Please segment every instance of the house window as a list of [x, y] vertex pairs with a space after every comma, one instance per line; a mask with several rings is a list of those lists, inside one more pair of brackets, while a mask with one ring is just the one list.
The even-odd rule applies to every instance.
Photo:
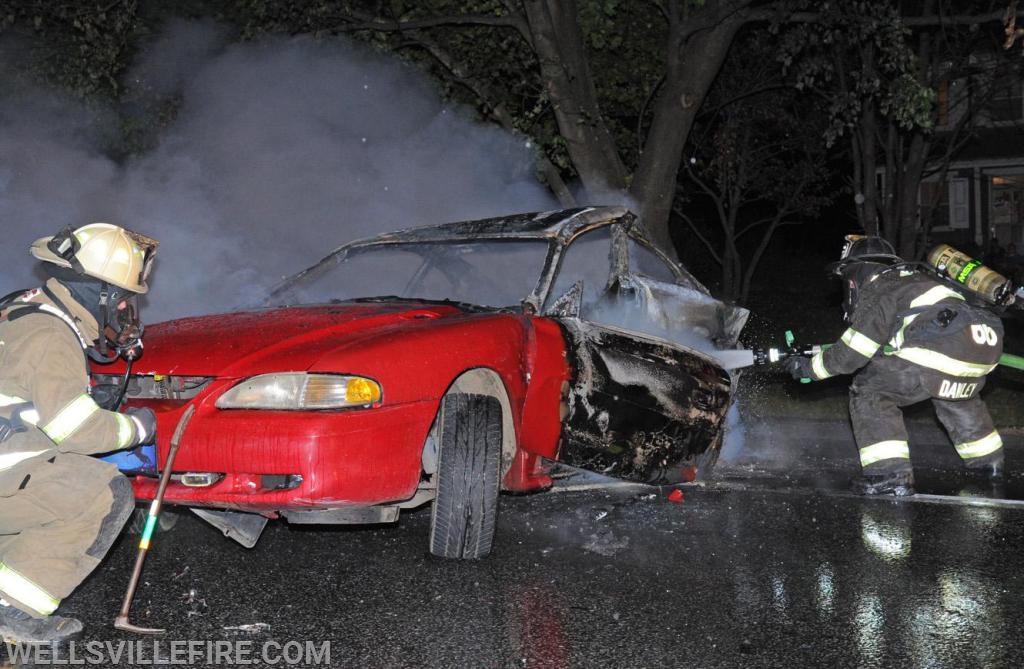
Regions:
[[1024, 228], [1024, 175], [996, 175], [991, 177], [990, 184], [990, 194], [989, 221], [991, 234], [1004, 245], [1011, 243], [1020, 245]]
[[946, 181], [923, 181], [920, 186], [919, 197], [920, 217], [929, 229], [965, 229], [969, 227], [969, 193], [968, 178], [951, 178]]

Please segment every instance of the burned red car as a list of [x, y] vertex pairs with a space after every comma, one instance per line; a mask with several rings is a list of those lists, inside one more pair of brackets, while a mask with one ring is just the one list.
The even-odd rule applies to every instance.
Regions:
[[[526, 214], [409, 229], [347, 244], [276, 287], [265, 308], [188, 318], [153, 325], [146, 331], [146, 352], [127, 377], [127, 405], [153, 407], [159, 421], [158, 459], [165, 461], [172, 432], [187, 405], [196, 411], [183, 436], [164, 503], [187, 506], [246, 546], [253, 546], [268, 519], [283, 518], [292, 523], [376, 523], [396, 521], [400, 511], [433, 502], [429, 551], [441, 556], [475, 558], [490, 552], [500, 490], [528, 492], [551, 486], [544, 462], [553, 460], [630, 480], [651, 483], [677, 482], [715, 461], [735, 381], [713, 355], [715, 348], [733, 348], [748, 313], [715, 300], [696, 279], [649, 244], [634, 214], [618, 206]], [[151, 499], [158, 483], [152, 471], [133, 477], [138, 498]], [[101, 383], [117, 383], [124, 370], [104, 368]]]

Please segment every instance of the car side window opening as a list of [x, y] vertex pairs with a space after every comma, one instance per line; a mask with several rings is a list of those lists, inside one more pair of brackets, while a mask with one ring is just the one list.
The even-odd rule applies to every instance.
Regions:
[[610, 255], [611, 230], [607, 226], [587, 233], [572, 242], [563, 252], [559, 268], [544, 308], [549, 308], [562, 296], [572, 289], [575, 283], [582, 281], [581, 316], [585, 317], [604, 293], [610, 277]]
[[[715, 301], [691, 282], [685, 271], [679, 278], [662, 257], [632, 239], [621, 239], [628, 253], [629, 266], [616, 268], [611, 257], [613, 233], [611, 225], [585, 234], [576, 240], [564, 251], [560, 267], [545, 307], [550, 309], [582, 279], [582, 290], [579, 317], [593, 323], [651, 335], [693, 347], [709, 347], [704, 341], [713, 333], [713, 321], [718, 317], [713, 308]], [[623, 274], [615, 275], [616, 269]]]
[[676, 283], [676, 277], [672, 271], [666, 264], [664, 260], [654, 252], [630, 238], [628, 243], [630, 272], [639, 273], [658, 281], [668, 283]]
[[[579, 314], [582, 319], [599, 324], [615, 326], [632, 331], [663, 335], [665, 324], [659, 309], [651, 309], [645, 294], [641, 295], [631, 273], [635, 269], [622, 267], [616, 269], [627, 272], [622, 276], [616, 276], [614, 262], [612, 257], [614, 232], [611, 225], [587, 233], [572, 242], [564, 252], [558, 274], [546, 305], [549, 309], [578, 282], [582, 280], [582, 293]], [[656, 254], [640, 247], [635, 241], [629, 240], [628, 250], [640, 249], [635, 256], [660, 280], [672, 283], [675, 277]], [[619, 243], [627, 241], [623, 235]]]

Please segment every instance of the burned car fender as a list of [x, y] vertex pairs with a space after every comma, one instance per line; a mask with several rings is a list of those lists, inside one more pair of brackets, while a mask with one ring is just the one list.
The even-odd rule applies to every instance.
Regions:
[[568, 395], [568, 414], [565, 421], [559, 459], [568, 464], [628, 480], [649, 483], [675, 483], [691, 478], [698, 458], [711, 449], [721, 448], [720, 432], [731, 400], [732, 380], [728, 373], [707, 355], [661, 339], [575, 319], [560, 321], [567, 337], [572, 377]]

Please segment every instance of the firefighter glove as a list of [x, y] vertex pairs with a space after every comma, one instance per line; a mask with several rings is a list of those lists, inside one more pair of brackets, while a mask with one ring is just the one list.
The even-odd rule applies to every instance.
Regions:
[[790, 373], [794, 379], [798, 380], [805, 379], [814, 379], [811, 362], [811, 359], [801, 356], [794, 356], [787, 359], [784, 365], [786, 371]]
[[155, 443], [156, 431], [156, 420], [154, 412], [148, 408], [129, 408], [125, 412], [135, 425], [138, 436], [136, 440], [136, 445], [150, 444]]

